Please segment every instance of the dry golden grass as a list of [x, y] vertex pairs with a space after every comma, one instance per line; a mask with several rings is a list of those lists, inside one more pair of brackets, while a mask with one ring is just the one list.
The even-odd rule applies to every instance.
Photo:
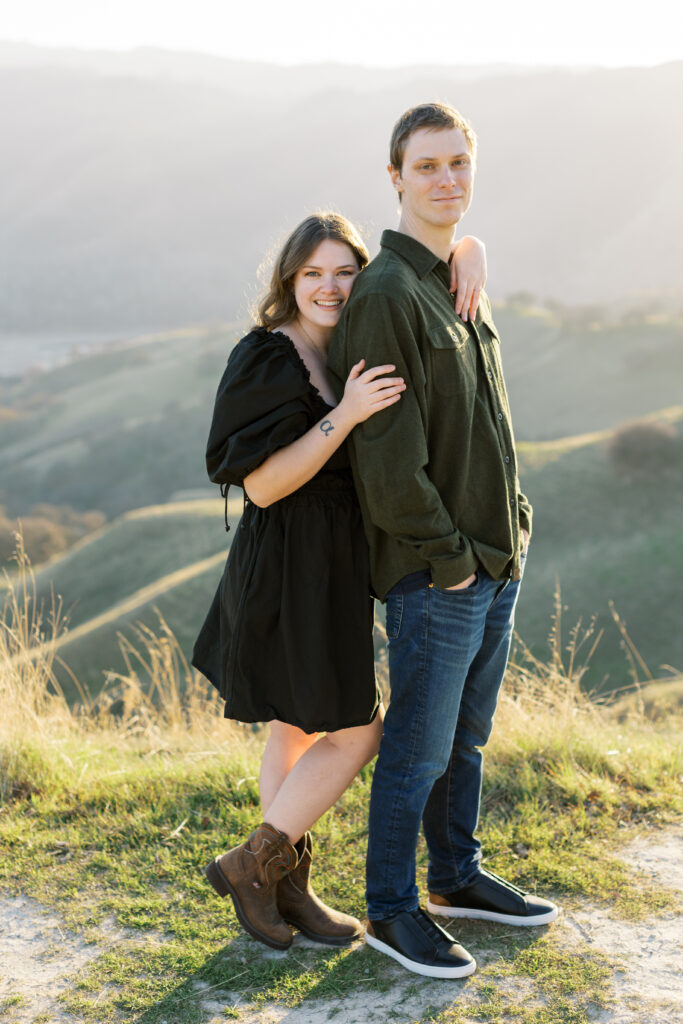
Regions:
[[[262, 733], [225, 721], [213, 687], [189, 664], [173, 632], [160, 614], [156, 630], [139, 624], [130, 635], [118, 634], [126, 669], [121, 673], [108, 672], [105, 688], [94, 700], [71, 676], [81, 698], [75, 705], [67, 703], [56, 678], [55, 667], [66, 668], [58, 653], [67, 635], [57, 600], [47, 610], [37, 607], [33, 573], [19, 536], [13, 577], [6, 576], [0, 627], [0, 698], [3, 710], [0, 726], [1, 801], [27, 786], [29, 751], [39, 752], [42, 763], [49, 748], [64, 749], [73, 742], [112, 750], [165, 751], [191, 756], [199, 750], [250, 749], [254, 754], [262, 742]], [[651, 676], [616, 615], [636, 690], [625, 698], [608, 703], [594, 699], [581, 688], [581, 681], [601, 636], [592, 626], [571, 628], [566, 642], [562, 634], [562, 604], [558, 589], [546, 657], [538, 658], [518, 640], [510, 663], [487, 756], [498, 763], [520, 757], [520, 752], [549, 750], [570, 762], [574, 751], [591, 747], [597, 760], [608, 747], [624, 746], [619, 736], [625, 720], [643, 745], [659, 745], [662, 740], [662, 716], [651, 711], [661, 707], [653, 695], [659, 685], [668, 695], [671, 688], [664, 683], [653, 685]], [[378, 677], [385, 693], [389, 694], [382, 631], [377, 627]], [[648, 684], [648, 701], [642, 699], [641, 680]], [[669, 715], [665, 728], [672, 730], [673, 721]]]
[[74, 743], [110, 748], [185, 751], [189, 753], [207, 745], [221, 748], [249, 743], [251, 733], [225, 722], [212, 685], [190, 666], [170, 628], [160, 615], [158, 630], [137, 626], [132, 637], [118, 634], [126, 668], [123, 673], [108, 673], [105, 688], [94, 701], [70, 673], [81, 700], [70, 706], [57, 680], [56, 668], [69, 669], [59, 657], [59, 649], [68, 635], [60, 604], [55, 598], [47, 609], [37, 605], [34, 576], [19, 534], [12, 577], [6, 576], [0, 615], [0, 704], [3, 710], [0, 720], [0, 801], [29, 787], [27, 759], [35, 767], [34, 752], [43, 763], [50, 748], [57, 750]]

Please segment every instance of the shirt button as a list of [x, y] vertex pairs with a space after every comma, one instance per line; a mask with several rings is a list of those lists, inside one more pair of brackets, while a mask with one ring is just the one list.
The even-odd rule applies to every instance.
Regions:
[[514, 508], [516, 504], [516, 500], [513, 498], [511, 498], [510, 501], [510, 506]]
[[502, 421], [503, 417], [503, 414], [499, 412], [497, 415], [498, 420], [501, 421]]
[[490, 371], [488, 371], [488, 378], [491, 380], [493, 380], [493, 373]]
[[510, 457], [506, 455], [504, 458], [504, 461], [509, 464], [510, 462]]

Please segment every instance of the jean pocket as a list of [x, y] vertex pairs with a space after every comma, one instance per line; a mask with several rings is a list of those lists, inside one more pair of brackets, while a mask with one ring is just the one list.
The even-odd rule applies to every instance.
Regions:
[[469, 594], [477, 589], [481, 581], [481, 572], [479, 569], [476, 573], [476, 579], [467, 587], [458, 589], [448, 588], [440, 588], [434, 585], [432, 589], [437, 593], [441, 594], [448, 597], [455, 597], [465, 594]]
[[388, 640], [394, 640], [398, 638], [401, 629], [403, 614], [404, 594], [398, 594], [388, 598], [387, 602], [386, 617], [386, 632]]

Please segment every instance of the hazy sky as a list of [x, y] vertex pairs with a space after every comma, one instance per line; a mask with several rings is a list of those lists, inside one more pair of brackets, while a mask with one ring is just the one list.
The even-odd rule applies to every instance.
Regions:
[[119, 0], [107, 5], [87, 0], [25, 0], [1, 5], [0, 39], [93, 49], [126, 49], [142, 46], [213, 53], [234, 58], [292, 63], [335, 61], [381, 66], [434, 63], [447, 64], [506, 62], [538, 64], [655, 64], [683, 58], [683, 42], [676, 0], [653, 0], [630, 7], [615, 0], [572, 0], [559, 6], [548, 0], [372, 0], [331, 4], [316, 0], [197, 0], [177, 6], [170, 0]]

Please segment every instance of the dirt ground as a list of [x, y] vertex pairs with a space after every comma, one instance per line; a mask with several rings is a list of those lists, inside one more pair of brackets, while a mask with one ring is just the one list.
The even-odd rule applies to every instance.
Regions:
[[[680, 915], [661, 916], [633, 923], [611, 918], [604, 910], [585, 904], [561, 916], [553, 927], [562, 947], [579, 952], [588, 945], [620, 960], [624, 968], [616, 973], [613, 984], [614, 1004], [599, 1017], [600, 1024], [668, 1024], [683, 1017], [682, 924]], [[25, 896], [0, 899], [0, 1018], [10, 1024], [32, 1024], [39, 1017], [42, 1024], [75, 1021], [61, 1009], [56, 997], [104, 948], [126, 937], [112, 926], [103, 930], [100, 944], [88, 944], [61, 926], [58, 915]], [[267, 1005], [256, 1010], [242, 1004], [236, 992], [231, 1005], [240, 1013], [240, 1024], [343, 1024], [406, 1024], [423, 1016], [427, 1008], [446, 1008], [453, 1000], [452, 983], [412, 976], [395, 965], [387, 965], [396, 982], [388, 992], [370, 994], [361, 991], [338, 1002], [307, 1003], [294, 1009], [279, 1005]], [[660, 884], [683, 891], [683, 830], [675, 829], [639, 838], [624, 848], [621, 856], [632, 865], [652, 875]], [[208, 990], [203, 1000], [204, 1024], [225, 1023], [225, 993], [218, 1003]], [[533, 982], [522, 977], [505, 982], [510, 994], [523, 1000]], [[470, 999], [466, 985], [459, 994], [459, 1005], [465, 1009]], [[486, 966], [486, 956], [477, 955], [480, 967]], [[265, 957], [290, 955], [264, 951]], [[307, 944], [298, 937], [294, 943]]]

